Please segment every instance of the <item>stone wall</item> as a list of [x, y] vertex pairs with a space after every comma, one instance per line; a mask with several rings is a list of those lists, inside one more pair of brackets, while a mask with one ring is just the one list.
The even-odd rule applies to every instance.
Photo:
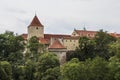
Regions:
[[31, 27], [28, 27], [28, 39], [29, 39], [34, 36], [44, 38], [44, 27], [40, 27], [36, 26], [37, 27], [33, 26], [29, 26]]

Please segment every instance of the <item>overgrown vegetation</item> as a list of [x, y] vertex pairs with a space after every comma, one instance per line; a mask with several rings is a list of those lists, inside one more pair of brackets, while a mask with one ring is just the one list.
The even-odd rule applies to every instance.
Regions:
[[79, 42], [79, 46], [75, 51], [68, 55], [70, 56], [66, 59], [69, 61], [60, 66], [60, 64], [57, 56], [56, 55], [45, 51], [45, 46], [39, 43], [36, 37], [32, 37], [27, 44], [22, 37], [17, 35], [15, 35], [11, 32], [5, 32], [4, 34], [0, 34], [0, 80], [120, 80], [120, 39], [116, 39], [115, 37], [111, 36], [102, 30], [100, 30], [93, 39], [90, 39], [86, 37], [80, 37]]

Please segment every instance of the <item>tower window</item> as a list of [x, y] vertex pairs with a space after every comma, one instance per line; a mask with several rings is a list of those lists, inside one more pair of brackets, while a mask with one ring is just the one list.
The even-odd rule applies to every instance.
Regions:
[[38, 29], [38, 27], [35, 28]]

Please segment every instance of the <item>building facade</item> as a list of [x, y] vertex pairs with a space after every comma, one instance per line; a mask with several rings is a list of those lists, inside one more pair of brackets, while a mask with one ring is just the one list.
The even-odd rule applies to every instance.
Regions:
[[[85, 36], [89, 38], [94, 38], [97, 32], [98, 31], [92, 31], [82, 30], [78, 30], [74, 29], [71, 35], [55, 34], [45, 34], [44, 31], [44, 27], [41, 23], [37, 16], [35, 15], [33, 19], [27, 29], [28, 33], [26, 34], [21, 35], [23, 36], [23, 37], [26, 41], [30, 39], [31, 37], [35, 36], [39, 38], [39, 42], [42, 44], [47, 45], [47, 48], [49, 52], [52, 52], [58, 55], [59, 59], [61, 63], [64, 63], [66, 58], [66, 52], [69, 51], [74, 51], [76, 48], [77, 47], [79, 46], [79, 38], [83, 36]], [[114, 33], [108, 33], [111, 35], [115, 37], [120, 38], [120, 34]]]

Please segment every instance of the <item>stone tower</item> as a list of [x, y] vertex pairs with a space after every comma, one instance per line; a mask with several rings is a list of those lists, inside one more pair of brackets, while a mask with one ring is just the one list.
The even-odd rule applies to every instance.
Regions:
[[32, 21], [28, 27], [28, 39], [29, 39], [34, 36], [42, 38], [44, 38], [44, 27], [41, 23], [36, 15], [35, 15]]

